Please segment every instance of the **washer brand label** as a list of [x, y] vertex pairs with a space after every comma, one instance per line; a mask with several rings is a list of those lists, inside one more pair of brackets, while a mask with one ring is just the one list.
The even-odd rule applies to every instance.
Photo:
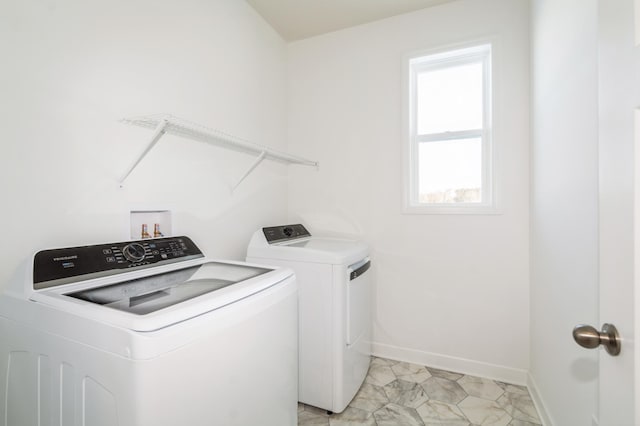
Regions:
[[63, 261], [76, 259], [79, 257], [76, 255], [70, 255], [72, 256], [57, 257], [52, 259], [55, 261]]

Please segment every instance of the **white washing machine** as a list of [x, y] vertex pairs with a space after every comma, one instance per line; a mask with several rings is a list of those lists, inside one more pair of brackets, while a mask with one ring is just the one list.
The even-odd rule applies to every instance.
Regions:
[[364, 242], [339, 239], [314, 237], [300, 224], [264, 228], [254, 233], [247, 250], [247, 261], [291, 268], [295, 272], [299, 290], [299, 401], [337, 413], [342, 412], [353, 398], [366, 377], [370, 361], [371, 345], [371, 320], [370, 316], [371, 292], [369, 248]]
[[292, 271], [234, 262], [208, 260], [188, 237], [165, 238], [40, 251], [35, 256], [27, 284], [15, 283], [0, 298], [0, 424], [7, 426], [126, 426], [297, 425], [297, 287]]

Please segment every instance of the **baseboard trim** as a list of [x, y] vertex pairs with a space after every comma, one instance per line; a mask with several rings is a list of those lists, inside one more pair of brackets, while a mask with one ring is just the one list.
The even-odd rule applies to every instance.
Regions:
[[551, 419], [549, 415], [543, 400], [540, 395], [540, 393], [533, 377], [529, 372], [527, 378], [527, 386], [532, 399], [538, 413], [543, 426], [553, 426], [554, 424]]
[[528, 382], [528, 374], [527, 370], [508, 367], [461, 358], [411, 349], [376, 342], [372, 342], [372, 351], [374, 356], [423, 365], [435, 368], [447, 370], [491, 379], [514, 384], [526, 386]]

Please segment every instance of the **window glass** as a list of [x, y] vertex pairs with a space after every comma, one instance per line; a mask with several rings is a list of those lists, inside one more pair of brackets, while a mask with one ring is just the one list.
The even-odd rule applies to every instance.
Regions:
[[424, 142], [419, 144], [418, 159], [419, 166], [418, 173], [418, 198], [420, 203], [477, 203], [481, 201], [482, 187], [482, 144], [480, 138], [451, 140], [432, 142]]
[[478, 62], [424, 71], [417, 74], [417, 134], [423, 134], [438, 133], [450, 131], [458, 131], [482, 128], [483, 114], [483, 72], [482, 63]]

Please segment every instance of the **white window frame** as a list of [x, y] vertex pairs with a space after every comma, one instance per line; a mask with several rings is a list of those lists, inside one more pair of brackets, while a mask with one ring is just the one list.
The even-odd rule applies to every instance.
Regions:
[[[464, 45], [449, 46], [438, 50], [424, 51], [405, 56], [403, 65], [404, 83], [403, 121], [404, 133], [404, 173], [403, 212], [409, 214], [499, 214], [497, 199], [495, 165], [496, 159], [493, 127], [495, 94], [494, 73], [495, 51], [493, 43], [490, 39]], [[417, 135], [417, 76], [419, 72], [478, 62], [483, 63], [483, 128], [424, 135]], [[418, 193], [418, 148], [420, 143], [475, 138], [481, 137], [482, 151], [482, 202], [450, 203], [420, 203]]]

